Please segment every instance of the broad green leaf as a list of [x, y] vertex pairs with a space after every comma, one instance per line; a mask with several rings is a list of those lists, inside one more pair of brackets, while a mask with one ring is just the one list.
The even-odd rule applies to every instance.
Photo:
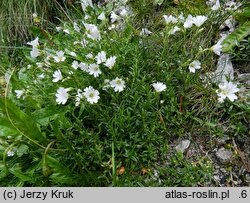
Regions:
[[7, 100], [7, 104], [5, 107], [5, 103], [4, 98], [0, 98], [0, 107], [3, 111], [3, 113], [7, 116], [6, 108], [8, 110], [8, 114], [11, 120], [9, 125], [8, 123], [8, 127], [12, 126], [11, 128], [21, 132], [30, 139], [36, 142], [43, 143], [47, 143], [47, 139], [43, 136], [33, 118], [29, 116], [24, 112], [17, 107], [14, 103], [9, 100]]
[[243, 9], [242, 13], [240, 13], [241, 15], [245, 17], [250, 18], [250, 7], [247, 7]]
[[43, 108], [36, 111], [32, 114], [32, 117], [34, 117], [37, 123], [38, 123], [43, 126], [48, 126], [49, 122], [56, 119], [56, 118], [60, 116], [60, 112], [59, 112], [60, 110], [56, 107], [46, 107], [48, 108]]
[[244, 20], [245, 21], [248, 19], [246, 18], [250, 18], [250, 7], [247, 7], [243, 9], [242, 12], [237, 13], [235, 17], [236, 17], [237, 20], [242, 21]]
[[250, 22], [246, 22], [238, 28], [232, 33], [230, 34], [224, 39], [223, 44], [223, 52], [227, 52], [231, 51], [234, 47], [238, 45], [240, 41], [242, 41], [246, 36], [250, 35]]
[[29, 147], [27, 145], [23, 144], [22, 144], [17, 148], [17, 152], [16, 152], [18, 157], [20, 157], [24, 155], [22, 154], [27, 154], [28, 152]]
[[11, 124], [7, 119], [8, 118], [1, 118], [0, 116], [0, 138], [1, 136], [8, 137], [6, 136], [11, 136], [15, 137], [20, 134]]

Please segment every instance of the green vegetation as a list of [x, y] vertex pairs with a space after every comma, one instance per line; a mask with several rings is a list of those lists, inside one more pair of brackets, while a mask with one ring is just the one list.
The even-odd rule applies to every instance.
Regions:
[[[28, 33], [16, 25], [32, 25], [32, 13], [36, 12], [39, 19], [50, 19], [47, 15], [52, 8], [48, 0], [47, 8], [42, 4], [25, 4], [29, 9], [25, 12], [27, 24], [19, 22], [15, 16], [13, 26], [17, 30], [13, 33], [3, 30], [6, 39], [15, 38], [29, 39], [30, 31], [35, 40], [19, 48], [10, 64], [8, 60], [1, 62], [1, 75], [5, 74], [5, 79], [1, 76], [0, 117], [0, 186], [7, 186], [179, 186], [208, 186], [212, 179], [213, 165], [209, 159], [194, 154], [192, 158], [186, 158], [184, 154], [170, 148], [171, 141], [188, 136], [214, 136], [219, 137], [225, 134], [231, 137], [246, 135], [248, 131], [247, 126], [250, 111], [248, 98], [238, 90], [243, 84], [233, 86], [235, 93], [225, 92], [219, 84], [215, 83], [208, 73], [215, 71], [218, 57], [213, 47], [219, 40], [220, 26], [232, 12], [224, 12], [222, 8], [215, 12], [202, 1], [177, 1], [173, 3], [169, 1], [139, 1], [129, 1], [131, 7], [117, 7], [115, 3], [109, 3], [101, 7], [87, 7], [83, 15], [75, 5], [76, 13], [67, 15], [56, 32], [55, 26], [43, 27], [43, 23], [31, 28]], [[189, 14], [193, 15], [191, 28], [184, 26]], [[164, 21], [163, 15], [173, 15], [172, 22]], [[236, 45], [230, 42], [225, 51], [232, 51]], [[228, 96], [218, 103], [221, 93]], [[243, 31], [240, 41], [247, 37], [247, 32]], [[238, 30], [246, 29], [244, 23]], [[117, 16], [112, 15], [112, 11], [116, 12]], [[193, 17], [202, 16], [200, 20]], [[237, 31], [231, 35], [238, 35]], [[106, 18], [100, 18], [101, 14]]]

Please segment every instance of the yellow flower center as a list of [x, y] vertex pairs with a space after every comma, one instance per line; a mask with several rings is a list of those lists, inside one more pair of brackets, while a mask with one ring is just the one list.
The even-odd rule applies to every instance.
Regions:
[[94, 93], [90, 93], [89, 96], [91, 98], [95, 97], [94, 96]]

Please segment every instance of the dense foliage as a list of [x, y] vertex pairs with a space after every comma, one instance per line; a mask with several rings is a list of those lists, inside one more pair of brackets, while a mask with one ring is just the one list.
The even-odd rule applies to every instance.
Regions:
[[192, 160], [187, 160], [181, 152], [175, 152], [168, 146], [172, 140], [184, 136], [220, 136], [226, 133], [230, 136], [240, 136], [247, 133], [246, 122], [249, 118], [249, 101], [243, 84], [239, 84], [227, 77], [219, 81], [213, 73], [216, 69], [216, 61], [223, 52], [231, 52], [235, 46], [235, 39], [230, 41], [233, 35], [241, 35], [240, 42], [250, 33], [246, 22], [234, 33], [227, 37], [225, 43], [219, 35], [221, 25], [231, 16], [240, 13], [244, 4], [229, 5], [225, 2], [208, 1], [207, 5], [204, 1], [147, 1], [143, 0], [139, 6], [137, 1], [107, 3], [100, 6], [90, 4], [82, 5], [83, 15], [62, 23], [52, 31], [35, 26], [31, 29], [35, 38], [22, 48], [24, 57], [19, 64], [10, 67], [1, 82], [5, 89], [0, 98], [0, 186], [183, 186], [210, 185], [213, 168], [211, 161], [204, 157], [195, 156]]

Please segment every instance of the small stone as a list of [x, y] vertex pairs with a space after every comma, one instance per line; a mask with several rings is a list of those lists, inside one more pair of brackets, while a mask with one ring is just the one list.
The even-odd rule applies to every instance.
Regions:
[[186, 150], [187, 150], [190, 144], [190, 140], [182, 140], [175, 148], [176, 150], [181, 152], [184, 153], [185, 151]]
[[246, 73], [242, 74], [239, 74], [238, 76], [238, 80], [242, 82], [246, 82], [250, 80], [250, 73]]
[[246, 182], [250, 183], [250, 174], [247, 173], [245, 176], [246, 180]]
[[250, 85], [250, 73], [242, 73], [244, 74], [240, 74], [238, 75], [238, 79], [239, 81], [244, 83], [248, 85], [249, 87]]
[[217, 175], [212, 176], [214, 177], [214, 180], [219, 181], [220, 179], [221, 178]]
[[232, 159], [233, 153], [229, 150], [224, 148], [220, 148], [216, 153], [217, 154], [215, 154], [217, 158], [218, 158], [221, 163], [228, 163], [232, 161]]

